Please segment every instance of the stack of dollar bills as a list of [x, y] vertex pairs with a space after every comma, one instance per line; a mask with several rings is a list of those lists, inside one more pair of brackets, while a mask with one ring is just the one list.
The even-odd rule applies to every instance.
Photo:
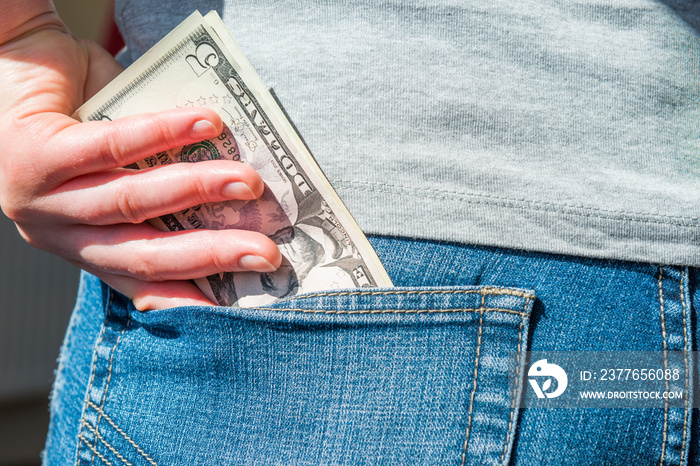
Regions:
[[196, 206], [151, 220], [152, 224], [165, 231], [193, 229], [243, 229], [262, 232], [275, 241], [284, 256], [282, 266], [274, 273], [222, 273], [195, 280], [205, 294], [220, 305], [245, 307], [265, 305], [282, 298], [321, 290], [360, 287], [392, 286], [391, 281], [372, 247], [284, 114], [228, 32], [215, 11], [204, 16], [195, 12], [125, 71], [78, 110], [75, 117], [82, 121], [113, 120], [126, 116], [187, 106], [208, 107], [218, 112], [225, 123], [224, 131], [216, 138], [154, 155], [124, 168], [141, 169], [175, 163], [222, 159], [248, 164], [257, 170], [267, 185], [262, 197], [252, 201], [229, 201]]

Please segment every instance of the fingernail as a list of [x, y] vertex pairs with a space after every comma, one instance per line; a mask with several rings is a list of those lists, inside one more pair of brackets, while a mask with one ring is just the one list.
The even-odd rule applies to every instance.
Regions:
[[240, 257], [238, 261], [239, 266], [244, 269], [256, 272], [272, 272], [277, 269], [264, 258], [260, 256], [252, 255], [245, 255]]
[[222, 195], [227, 198], [234, 199], [254, 199], [257, 197], [252, 190], [248, 185], [242, 182], [232, 182], [224, 185], [221, 190]]
[[207, 139], [212, 138], [218, 135], [218, 130], [214, 124], [207, 120], [201, 120], [194, 123], [189, 130], [189, 134], [191, 138], [199, 140]]

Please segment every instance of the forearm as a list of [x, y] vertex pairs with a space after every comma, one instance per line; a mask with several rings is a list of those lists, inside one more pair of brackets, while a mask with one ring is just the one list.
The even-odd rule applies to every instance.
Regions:
[[0, 18], [0, 44], [4, 43], [20, 36], [34, 29], [48, 27], [64, 27], [63, 24], [57, 14], [52, 0], [0, 0], [0, 11], [2, 11]]

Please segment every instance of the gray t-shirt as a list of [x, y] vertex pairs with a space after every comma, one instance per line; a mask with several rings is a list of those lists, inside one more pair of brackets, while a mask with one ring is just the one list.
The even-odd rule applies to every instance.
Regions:
[[700, 266], [700, 3], [692, 0], [555, 0], [549, 1], [407, 0], [187, 1], [117, 0], [115, 15], [127, 42], [126, 63], [136, 59], [195, 9], [205, 13], [215, 8], [265, 83], [272, 88], [334, 187], [366, 233], [404, 236], [614, 259]]

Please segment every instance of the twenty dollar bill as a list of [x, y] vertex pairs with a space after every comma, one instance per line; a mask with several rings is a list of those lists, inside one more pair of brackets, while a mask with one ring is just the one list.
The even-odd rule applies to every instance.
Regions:
[[204, 17], [195, 12], [118, 77], [78, 110], [75, 116], [82, 121], [109, 120], [136, 114], [189, 106], [205, 106], [216, 110], [222, 117], [226, 128], [217, 138], [151, 156], [125, 168], [140, 169], [174, 163], [222, 159], [249, 164], [259, 172], [266, 184], [264, 195], [255, 201], [231, 201], [200, 205], [151, 220], [155, 226], [165, 231], [238, 228], [263, 232], [277, 243], [284, 258], [279, 270], [272, 273], [239, 272], [218, 274], [195, 280], [208, 297], [222, 305], [254, 306], [267, 304], [277, 299], [301, 293], [335, 288], [391, 286], [391, 282], [375, 252], [279, 107], [225, 28], [218, 15], [213, 11]]

